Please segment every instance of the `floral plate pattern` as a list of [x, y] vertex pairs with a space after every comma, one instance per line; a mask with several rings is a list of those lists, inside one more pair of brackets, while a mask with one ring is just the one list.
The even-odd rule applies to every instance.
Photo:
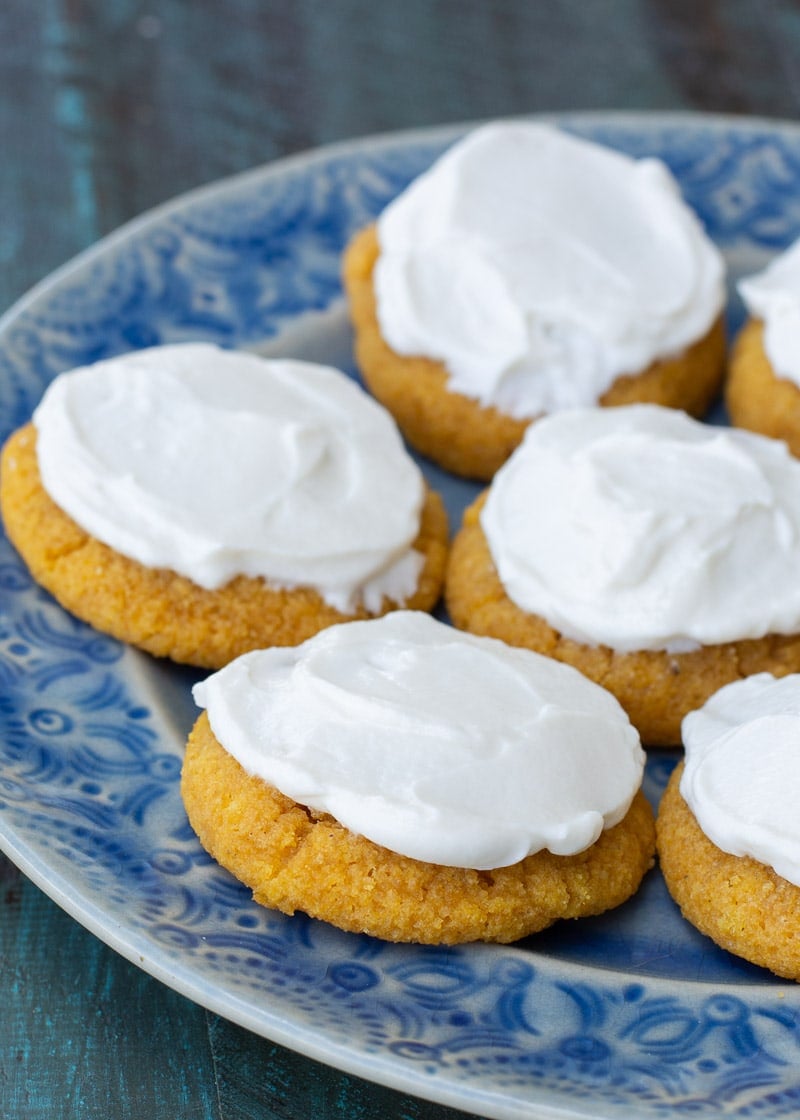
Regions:
[[[254, 1031], [354, 1074], [487, 1117], [775, 1117], [800, 1113], [800, 990], [721, 952], [682, 921], [655, 869], [633, 901], [608, 916], [553, 929], [512, 947], [478, 946], [444, 949], [389, 945], [338, 931], [299, 915], [290, 919], [255, 906], [247, 891], [206, 857], [186, 822], [178, 789], [183, 742], [195, 715], [189, 689], [198, 674], [150, 659], [77, 623], [34, 584], [5, 538], [0, 540], [0, 847], [67, 911], [125, 956], [195, 1001]], [[189, 338], [328, 361], [354, 371], [339, 278], [340, 253], [346, 241], [463, 130], [454, 128], [371, 139], [299, 156], [193, 192], [127, 226], [40, 284], [0, 321], [0, 413], [3, 437], [29, 417], [47, 383], [58, 371], [125, 350]], [[732, 278], [757, 268], [800, 234], [800, 129], [788, 124], [707, 117], [597, 114], [559, 118], [564, 127], [638, 155], [665, 159], [729, 262]], [[432, 484], [444, 492], [454, 526], [475, 489], [424, 464]], [[655, 751], [648, 764], [646, 791], [656, 803], [675, 758]], [[742, 312], [731, 289], [730, 326], [738, 327]]]

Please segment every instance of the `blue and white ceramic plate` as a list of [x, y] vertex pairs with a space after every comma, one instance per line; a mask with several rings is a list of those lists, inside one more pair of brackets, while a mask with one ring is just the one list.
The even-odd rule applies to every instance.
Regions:
[[[655, 869], [631, 903], [600, 919], [562, 925], [512, 947], [472, 946], [454, 949], [395, 946], [337, 931], [315, 921], [272, 914], [251, 902], [248, 892], [206, 857], [186, 823], [178, 785], [183, 743], [195, 715], [189, 692], [195, 675], [128, 650], [74, 620], [37, 588], [9, 544], [0, 543], [0, 845], [22, 869], [72, 915], [115, 949], [191, 999], [264, 1036], [363, 1077], [488, 1117], [775, 1117], [800, 1111], [800, 990], [721, 952], [682, 921]], [[121, 230], [40, 285], [0, 321], [0, 413], [3, 435], [28, 419], [48, 380], [65, 368], [152, 343], [202, 338], [228, 345], [326, 360], [353, 369], [339, 279], [340, 252], [350, 234], [368, 221], [461, 130], [446, 130], [378, 138], [287, 160], [183, 197]], [[666, 160], [729, 261], [733, 277], [754, 269], [800, 234], [800, 129], [788, 125], [690, 116], [598, 115], [563, 118], [564, 126], [639, 156], [656, 155]], [[433, 484], [444, 490], [454, 524], [474, 488], [429, 470]], [[657, 801], [674, 759], [656, 753], [648, 765], [647, 792]], [[731, 328], [738, 326], [742, 312], [731, 295]]]

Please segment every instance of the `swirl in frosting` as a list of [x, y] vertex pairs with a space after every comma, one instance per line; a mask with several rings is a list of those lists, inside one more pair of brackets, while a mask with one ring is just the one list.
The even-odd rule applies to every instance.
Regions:
[[616, 408], [575, 410], [544, 418], [529, 427], [523, 443], [495, 477], [481, 515], [481, 524], [501, 581], [509, 597], [525, 611], [540, 616], [563, 635], [589, 645], [605, 645], [619, 651], [664, 650], [679, 652], [705, 645], [800, 631], [800, 465], [783, 443], [743, 431], [702, 424], [683, 413], [651, 404]]
[[262, 577], [278, 587], [314, 587], [330, 605], [347, 613], [360, 603], [377, 612], [385, 595], [402, 604], [415, 590], [424, 559], [411, 546], [418, 533], [424, 494], [423, 476], [406, 451], [392, 419], [347, 376], [331, 368], [304, 362], [266, 359], [201, 343], [162, 346], [130, 353], [62, 374], [50, 385], [34, 415], [39, 466], [44, 487], [56, 503], [92, 536], [145, 566], [171, 569], [207, 589], [217, 588], [238, 575]]
[[725, 298], [723, 259], [682, 197], [668, 168], [656, 159], [639, 160], [540, 123], [506, 122], [480, 127], [450, 149], [385, 209], [378, 222], [379, 255], [374, 275], [378, 318], [385, 341], [401, 355], [421, 355], [444, 363], [452, 390], [520, 419], [596, 402], [620, 375], [640, 373], [658, 359], [676, 357], [706, 334], [720, 313]]
[[464, 634], [420, 612], [397, 611], [376, 620], [335, 625], [299, 646], [247, 653], [194, 687], [195, 700], [206, 709], [214, 736], [242, 767], [301, 804], [330, 814], [348, 829], [404, 856], [444, 865], [486, 869], [510, 865], [543, 848], [564, 856], [583, 850], [624, 817], [641, 783], [645, 756], [637, 734], [615, 698], [568, 666], [493, 639]]

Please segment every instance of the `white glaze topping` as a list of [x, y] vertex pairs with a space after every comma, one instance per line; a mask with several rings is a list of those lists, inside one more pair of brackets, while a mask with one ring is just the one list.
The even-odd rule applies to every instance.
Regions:
[[589, 645], [603, 644], [620, 651], [663, 649], [675, 652], [705, 645], [800, 630], [800, 466], [783, 443], [746, 432], [701, 424], [679, 411], [648, 405], [578, 410], [544, 418], [531, 425], [521, 446], [494, 478], [480, 521], [506, 594], [525, 611], [541, 616], [563, 635]]
[[707, 837], [721, 850], [737, 856], [749, 856], [770, 867], [793, 884], [800, 886], [800, 750], [800, 674], [778, 679], [765, 672], [723, 687], [698, 711], [689, 714], [683, 721], [682, 730], [686, 756], [680, 791]]
[[423, 558], [410, 547], [417, 534], [424, 493], [421, 473], [407, 454], [392, 419], [351, 380], [335, 369], [297, 361], [268, 361], [250, 354], [193, 342], [133, 352], [61, 375], [51, 384], [34, 415], [41, 480], [54, 501], [91, 535], [146, 566], [172, 569], [206, 588], [217, 588], [239, 574], [263, 578], [280, 587], [312, 586], [334, 607], [349, 612], [362, 600], [368, 610], [377, 611], [385, 594], [402, 603], [415, 590]]
[[348, 829], [402, 855], [439, 864], [486, 869], [512, 864], [545, 847], [564, 856], [584, 849], [624, 816], [641, 782], [645, 757], [637, 735], [614, 697], [569, 667], [492, 639], [464, 634], [419, 612], [397, 611], [378, 620], [333, 626], [296, 648], [277, 648], [246, 654], [194, 687], [195, 700], [207, 710], [211, 728], [222, 745], [247, 770], [302, 804], [330, 814]]
[[678, 355], [709, 330], [724, 303], [724, 262], [681, 195], [666, 165], [654, 159], [638, 160], [542, 124], [515, 122], [485, 125], [455, 145], [384, 210], [378, 222], [380, 253], [374, 276], [378, 317], [384, 338], [399, 354], [424, 356], [444, 362], [453, 390], [519, 418], [595, 403], [619, 375], [642, 372], [656, 359]]
[[764, 347], [775, 374], [800, 386], [800, 240], [776, 258], [761, 272], [739, 282], [738, 289], [750, 314], [764, 321]]

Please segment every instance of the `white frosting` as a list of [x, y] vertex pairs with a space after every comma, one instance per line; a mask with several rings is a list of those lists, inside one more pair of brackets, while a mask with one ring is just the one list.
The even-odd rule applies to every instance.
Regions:
[[495, 477], [480, 520], [506, 594], [525, 611], [541, 616], [564, 635], [588, 645], [602, 644], [620, 651], [664, 649], [676, 652], [706, 645], [800, 630], [800, 466], [783, 443], [745, 432], [702, 424], [677, 411], [647, 404], [620, 408], [577, 410], [542, 419], [531, 425], [521, 446]]
[[419, 612], [399, 611], [378, 620], [333, 626], [296, 648], [277, 648], [246, 654], [194, 687], [195, 700], [207, 709], [212, 730], [225, 749], [247, 770], [302, 804], [331, 815], [350, 830], [402, 855], [439, 864], [487, 869], [511, 864], [545, 847], [563, 856], [583, 850], [624, 816], [641, 782], [645, 757], [636, 734], [615, 698], [566, 665], [488, 638], [464, 634]]
[[686, 756], [680, 791], [705, 834], [720, 849], [736, 856], [749, 856], [774, 869], [779, 875], [800, 887], [800, 751], [800, 674], [777, 679], [765, 672], [723, 687], [699, 710], [685, 717], [682, 727]]
[[348, 612], [361, 600], [369, 611], [379, 610], [384, 594], [402, 603], [415, 591], [423, 558], [410, 547], [418, 532], [424, 489], [421, 473], [405, 451], [392, 419], [349, 378], [333, 369], [297, 361], [273, 361], [200, 343], [167, 346], [130, 353], [61, 375], [51, 384], [35, 413], [38, 459], [44, 487], [57, 504], [91, 535], [148, 567], [172, 569], [205, 588], [217, 588], [239, 574], [264, 578], [279, 587], [313, 587], [334, 607]]
[[764, 321], [764, 345], [767, 356], [776, 375], [800, 385], [800, 240], [772, 261], [762, 272], [740, 281], [738, 289], [750, 314]]
[[384, 339], [403, 355], [423, 355], [445, 363], [453, 390], [519, 418], [595, 403], [619, 375], [642, 372], [655, 360], [679, 354], [709, 331], [724, 301], [724, 262], [683, 200], [667, 167], [655, 159], [638, 160], [540, 124], [515, 122], [485, 125], [455, 145], [386, 209], [378, 221], [380, 252], [374, 275], [378, 317]]

